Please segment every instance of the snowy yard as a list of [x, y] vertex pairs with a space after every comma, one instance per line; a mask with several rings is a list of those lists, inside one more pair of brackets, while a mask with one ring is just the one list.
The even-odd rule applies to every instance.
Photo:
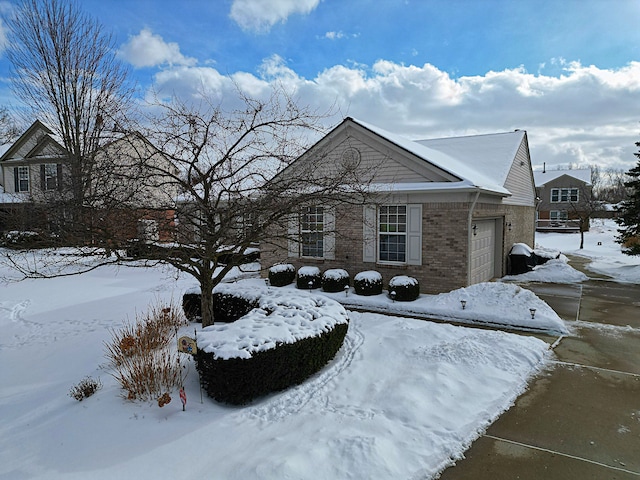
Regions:
[[[372, 313], [350, 313], [351, 323], [343, 348], [326, 368], [298, 387], [259, 400], [246, 407], [221, 406], [205, 396], [201, 401], [195, 367], [191, 365], [185, 384], [188, 401], [185, 413], [175, 391], [172, 402], [160, 409], [156, 403], [134, 403], [124, 400], [106, 364], [103, 342], [110, 340], [110, 330], [158, 301], [178, 300], [193, 281], [159, 269], [102, 268], [81, 276], [27, 281], [1, 286], [0, 295], [0, 477], [56, 479], [171, 478], [252, 479], [295, 478], [331, 479], [358, 478], [378, 479], [429, 478], [461, 456], [470, 443], [515, 400], [550, 355], [547, 344], [534, 338], [495, 331], [486, 331]], [[636, 281], [640, 276], [640, 260], [621, 256], [611, 241], [611, 229], [603, 224], [588, 235], [584, 254], [594, 256], [596, 268]], [[100, 378], [105, 387], [81, 403], [68, 397], [69, 389], [87, 375]], [[537, 242], [570, 254], [576, 235], [538, 234]], [[460, 316], [460, 298], [438, 296], [424, 301], [440, 306], [442, 318]], [[470, 313], [475, 300], [478, 316], [488, 315], [479, 302], [484, 297], [488, 303], [496, 300], [465, 288]], [[395, 302], [387, 310], [414, 308], [420, 304]], [[514, 291], [515, 285], [499, 284], [497, 292]], [[531, 298], [521, 304], [526, 319]], [[194, 324], [183, 333], [193, 334]]]

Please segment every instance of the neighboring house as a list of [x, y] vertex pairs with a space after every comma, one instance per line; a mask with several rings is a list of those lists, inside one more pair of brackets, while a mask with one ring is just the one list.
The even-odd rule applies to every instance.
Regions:
[[396, 275], [409, 275], [418, 278], [423, 292], [438, 293], [499, 277], [507, 272], [508, 252], [514, 243], [534, 244], [535, 193], [526, 131], [431, 140], [413, 141], [352, 118], [347, 118], [295, 162], [313, 162], [319, 171], [337, 164], [353, 164], [363, 179], [370, 173], [372, 195], [367, 205], [308, 205], [301, 208], [300, 215], [290, 221], [288, 244], [271, 245], [278, 240], [265, 241], [261, 248], [261, 260], [266, 267], [279, 262], [293, 263], [296, 267], [317, 264], [321, 269], [345, 268], [353, 275], [361, 271], [376, 270], [387, 280]]
[[[138, 132], [121, 135], [95, 153], [93, 181], [86, 189], [87, 203], [96, 209], [110, 210], [108, 223], [121, 225], [121, 234], [129, 238], [144, 237], [150, 240], [161, 240], [168, 235], [169, 225], [173, 223], [175, 200], [178, 190], [170, 175], [162, 173], [168, 171], [177, 172], [168, 160], [163, 156]], [[63, 200], [70, 198], [69, 191], [71, 181], [68, 155], [65, 149], [55, 138], [51, 130], [37, 119], [23, 135], [0, 156], [0, 231], [16, 230], [47, 230], [54, 234], [56, 228], [52, 221], [43, 214], [47, 205], [64, 204]], [[65, 217], [65, 212], [58, 212], [61, 218]]]
[[580, 218], [586, 219], [585, 225], [587, 231], [589, 225], [588, 220], [592, 207], [591, 169], [559, 170], [545, 170], [534, 172], [534, 177], [538, 202], [536, 215], [536, 230], [541, 231], [553, 231], [576, 232], [580, 230]]

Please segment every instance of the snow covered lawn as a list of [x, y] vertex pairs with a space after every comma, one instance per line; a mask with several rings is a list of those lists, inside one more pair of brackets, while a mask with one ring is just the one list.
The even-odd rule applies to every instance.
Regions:
[[620, 244], [615, 242], [618, 227], [613, 220], [593, 219], [591, 223], [590, 231], [585, 233], [585, 244], [583, 249], [579, 249], [580, 239], [580, 234], [550, 233], [536, 233], [536, 244], [547, 248], [559, 250], [563, 253], [586, 257], [591, 259], [591, 263], [586, 266], [591, 271], [609, 276], [617, 282], [626, 283], [640, 283], [640, 256], [623, 255]]
[[[173, 478], [248, 479], [299, 478], [328, 479], [355, 478], [379, 479], [428, 478], [458, 458], [475, 438], [526, 389], [527, 379], [544, 365], [549, 346], [538, 339], [493, 331], [484, 331], [403, 318], [353, 313], [345, 344], [333, 361], [322, 371], [298, 387], [264, 398], [243, 408], [220, 405], [205, 396], [201, 402], [195, 366], [191, 364], [185, 384], [188, 401], [185, 413], [175, 391], [172, 402], [160, 409], [156, 403], [132, 403], [124, 399], [105, 362], [103, 342], [110, 340], [110, 330], [158, 300], [178, 300], [193, 281], [159, 269], [101, 268], [81, 276], [19, 282], [0, 287], [0, 477], [56, 479]], [[68, 396], [69, 389], [87, 375], [99, 378], [105, 386], [93, 396], [79, 403]], [[194, 325], [181, 333], [193, 334]]]

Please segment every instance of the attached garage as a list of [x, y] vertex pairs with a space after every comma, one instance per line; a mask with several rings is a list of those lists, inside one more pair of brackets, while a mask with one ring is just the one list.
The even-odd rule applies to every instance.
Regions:
[[488, 220], [477, 221], [472, 225], [471, 240], [470, 265], [470, 284], [488, 281], [496, 276], [496, 252], [497, 248], [496, 221], [492, 219]]

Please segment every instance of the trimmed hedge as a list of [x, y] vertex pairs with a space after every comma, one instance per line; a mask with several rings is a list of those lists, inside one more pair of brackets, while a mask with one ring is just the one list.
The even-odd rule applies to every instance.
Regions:
[[317, 267], [302, 266], [297, 272], [296, 285], [298, 289], [313, 289], [321, 287], [321, 278], [320, 269]]
[[[405, 276], [395, 276], [390, 280], [388, 290], [390, 297], [398, 301], [414, 301], [419, 297], [420, 289], [418, 280], [413, 277]], [[392, 295], [392, 292], [395, 292], [395, 299]]]
[[201, 294], [193, 292], [188, 292], [183, 295], [182, 302], [182, 307], [185, 315], [188, 320], [193, 321], [201, 321], [202, 316], [201, 305]]
[[226, 323], [233, 322], [242, 317], [258, 306], [257, 300], [251, 300], [231, 293], [214, 291], [213, 296], [213, 301], [214, 321]]
[[268, 273], [269, 285], [279, 287], [290, 285], [294, 281], [296, 277], [296, 273], [295, 268], [292, 264], [278, 264], [269, 268]]
[[322, 290], [328, 292], [340, 292], [345, 290], [345, 287], [350, 287], [350, 281], [348, 272], [343, 269], [329, 269], [324, 272], [321, 277], [321, 282]]
[[[227, 291], [214, 291], [212, 296], [213, 306], [214, 322], [221, 322], [226, 323], [233, 322], [248, 313], [257, 306], [257, 298], [249, 299], [245, 297], [233, 294]], [[201, 293], [196, 291], [189, 291], [183, 295], [182, 302], [182, 307], [186, 317], [191, 321], [201, 321], [202, 314], [201, 307]]]
[[195, 357], [202, 387], [208, 395], [218, 401], [236, 405], [246, 404], [258, 397], [270, 393], [283, 390], [301, 383], [319, 370], [333, 358], [340, 348], [348, 330], [348, 323], [334, 325], [333, 329], [318, 336], [306, 338], [290, 344], [278, 344], [276, 348], [255, 353], [248, 359], [233, 358], [227, 359], [215, 358], [214, 353], [207, 353], [199, 349]]
[[357, 274], [354, 278], [354, 287], [356, 294], [366, 296], [378, 295], [382, 293], [383, 289], [383, 279], [381, 273], [374, 271], [365, 271]]

